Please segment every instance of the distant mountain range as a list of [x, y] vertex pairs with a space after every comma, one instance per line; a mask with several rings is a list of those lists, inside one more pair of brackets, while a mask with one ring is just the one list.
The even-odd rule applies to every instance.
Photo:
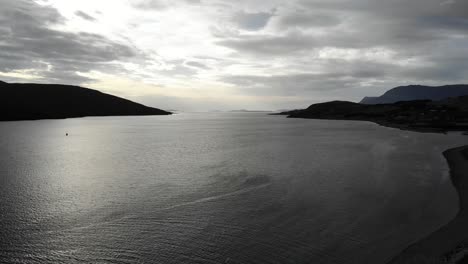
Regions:
[[118, 97], [90, 89], [76, 86], [45, 84], [31, 84], [7, 83], [0, 81], [0, 121], [51, 119], [91, 116], [118, 116], [141, 115], [169, 115], [173, 113], [163, 110], [149, 107]]
[[434, 86], [410, 85], [408, 86], [402, 86], [394, 88], [388, 91], [380, 97], [366, 97], [359, 103], [366, 104], [388, 104], [395, 103], [401, 101], [424, 100], [428, 100], [437, 101], [445, 99], [451, 97], [456, 97], [468, 95], [468, 85], [456, 85]]

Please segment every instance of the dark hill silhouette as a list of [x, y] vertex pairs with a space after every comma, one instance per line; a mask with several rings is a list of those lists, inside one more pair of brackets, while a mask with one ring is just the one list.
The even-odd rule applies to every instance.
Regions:
[[459, 84], [459, 85], [431, 86], [412, 85], [406, 86], [402, 86], [394, 88], [388, 91], [383, 95], [379, 97], [366, 97], [359, 103], [368, 104], [387, 104], [394, 103], [400, 101], [425, 100], [439, 101], [451, 97], [456, 97], [468, 95], [468, 85]]
[[328, 119], [343, 120], [352, 120], [371, 121], [385, 126], [394, 127], [411, 130], [449, 131], [450, 130], [468, 130], [468, 96], [450, 98], [439, 101], [422, 100], [408, 101], [402, 101], [391, 104], [380, 104], [372, 105], [341, 101], [336, 101], [311, 105], [306, 109], [280, 113], [292, 118]]
[[0, 82], [0, 121], [26, 120], [45, 119], [54, 119], [78, 117], [91, 116], [117, 116], [140, 115], [168, 115], [172, 113], [160, 109], [148, 107], [128, 100], [94, 90], [76, 86], [44, 84], [29, 84], [11, 83]]

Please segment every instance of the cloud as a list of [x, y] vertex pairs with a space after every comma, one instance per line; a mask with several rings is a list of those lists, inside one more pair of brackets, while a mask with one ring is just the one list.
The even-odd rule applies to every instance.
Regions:
[[[468, 50], [463, 47], [468, 47], [468, 3], [464, 1], [452, 1], [448, 3], [438, 0], [415, 0], [410, 2], [402, 0], [383, 1], [363, 0], [300, 0], [290, 5], [279, 8], [271, 22], [270, 30], [266, 32], [255, 32], [247, 34], [237, 33], [217, 36], [216, 44], [230, 49], [235, 52], [233, 56], [243, 58], [253, 64], [270, 62], [271, 67], [258, 74], [226, 75], [223, 80], [241, 88], [242, 92], [250, 92], [262, 94], [315, 94], [319, 91], [324, 96], [338, 90], [346, 94], [345, 89], [354, 89], [368, 92], [368, 85], [375, 85], [377, 94], [382, 83], [386, 83], [388, 88], [403, 83], [439, 84], [464, 82], [468, 81], [467, 66]], [[271, 71], [279, 73], [271, 75]]]
[[170, 4], [166, 1], [162, 0], [146, 0], [142, 1], [139, 1], [133, 4], [134, 7], [142, 9], [154, 9], [159, 10], [167, 8], [169, 5]]
[[90, 21], [96, 21], [96, 18], [93, 17], [82, 11], [77, 11], [76, 10], [75, 15], [82, 18], [83, 19]]
[[195, 61], [189, 61], [184, 64], [191, 67], [198, 68], [208, 70], [210, 69], [210, 67], [202, 63]]
[[296, 28], [305, 29], [317, 27], [330, 27], [339, 25], [341, 21], [336, 15], [312, 12], [303, 10], [294, 10], [293, 12], [289, 12], [284, 15], [278, 16], [278, 20], [277, 25], [280, 29], [285, 29]]
[[196, 68], [200, 68], [198, 67], [188, 67], [184, 64], [182, 60], [176, 60], [171, 62], [172, 64], [170, 68], [171, 69], [167, 69], [159, 71], [159, 73], [160, 73], [167, 76], [167, 75], [177, 77], [190, 77], [194, 76], [197, 72], [197, 69], [193, 69]]
[[133, 1], [132, 6], [138, 9], [147, 10], [163, 10], [168, 8], [172, 6], [183, 4], [200, 4], [202, 0], [181, 0], [177, 1], [163, 0], [139, 0], [134, 2]]
[[[43, 82], [91, 83], [101, 75], [89, 72], [102, 72], [111, 80], [121, 75], [134, 80], [127, 90], [144, 91], [134, 87], [138, 82], [159, 84], [158, 94], [169, 94], [177, 105], [202, 107], [202, 101], [183, 103], [193, 95], [178, 96], [179, 89], [189, 90], [216, 96], [221, 105], [232, 105], [242, 102], [242, 96], [248, 96], [251, 103], [264, 102], [273, 97], [288, 103], [325, 100], [336, 98], [358, 100], [362, 97], [380, 94], [386, 89], [399, 85], [412, 83], [433, 85], [468, 82], [468, 1], [456, 0], [302, 0], [280, 1], [240, 0], [235, 2], [224, 0], [203, 1], [199, 0], [116, 0], [110, 5], [104, 1], [83, 0], [64, 4], [63, 0], [32, 1], [27, 0], [0, 0], [0, 74], [8, 73], [16, 78], [36, 76]], [[225, 94], [237, 95], [237, 101]], [[99, 14], [98, 21], [93, 14]]]
[[442, 1], [441, 5], [452, 5], [456, 3], [456, 1], [454, 0], [447, 0], [443, 2]]
[[78, 84], [89, 80], [78, 73], [107, 67], [113, 68], [108, 64], [116, 60], [135, 57], [138, 53], [133, 47], [110, 40], [101, 35], [83, 32], [72, 33], [53, 29], [52, 26], [64, 23], [66, 19], [52, 7], [36, 4], [35, 2], [22, 0], [14, 1], [0, 0], [1, 9], [0, 14], [1, 19], [0, 30], [6, 34], [0, 34], [0, 72], [10, 72], [34, 69], [34, 73], [42, 77], [43, 81], [73, 83]]
[[267, 25], [269, 21], [274, 15], [275, 10], [270, 11], [272, 12], [263, 12], [251, 13], [243, 11], [239, 11], [234, 15], [233, 20], [237, 25], [240, 28], [244, 30], [252, 31], [256, 31], [262, 29]]
[[[317, 73], [296, 73], [255, 76], [256, 75], [227, 75], [222, 77], [222, 81], [230, 83], [241, 87], [242, 92], [260, 95], [305, 96], [305, 97], [331, 91], [353, 89], [359, 87], [361, 82], [371, 82], [376, 79], [384, 77], [387, 71], [394, 66], [390, 65], [379, 64], [380, 68], [374, 68], [378, 64], [373, 64], [360, 69], [356, 69], [352, 67], [341, 67], [341, 71]], [[334, 62], [336, 66], [343, 62]]]
[[216, 42], [219, 45], [227, 47], [239, 52], [244, 52], [249, 54], [262, 55], [286, 55], [306, 50], [310, 50], [318, 46], [319, 41], [315, 37], [306, 35], [299, 31], [297, 32], [293, 32], [282, 35], [265, 34], [257, 35], [240, 35], [233, 38], [224, 39]]

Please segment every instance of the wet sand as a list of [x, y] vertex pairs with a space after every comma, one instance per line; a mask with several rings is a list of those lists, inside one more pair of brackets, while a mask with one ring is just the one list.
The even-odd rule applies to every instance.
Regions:
[[429, 263], [465, 263], [468, 259], [468, 146], [464, 146], [445, 151], [443, 154], [447, 161], [450, 168], [451, 178], [454, 186], [458, 192], [460, 207], [459, 211], [456, 217], [447, 224], [425, 238], [413, 244], [389, 262], [390, 264], [399, 263], [416, 263], [420, 264]]

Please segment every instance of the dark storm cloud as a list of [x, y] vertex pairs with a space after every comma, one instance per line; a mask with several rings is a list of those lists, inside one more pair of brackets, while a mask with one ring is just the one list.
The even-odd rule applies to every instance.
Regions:
[[82, 11], [77, 11], [76, 10], [75, 15], [82, 18], [83, 19], [90, 21], [96, 21], [96, 18], [95, 18], [88, 14]]
[[435, 40], [442, 38], [450, 37], [450, 34], [456, 31], [463, 32], [467, 32], [468, 6], [468, 1], [455, 1], [450, 4], [446, 4], [441, 0], [390, 0], [386, 1], [364, 0], [351, 1], [349, 0], [332, 0], [328, 1], [310, 0], [304, 0], [300, 3], [307, 9], [317, 10], [331, 14], [347, 17], [348, 29], [352, 31], [360, 37], [366, 36], [373, 38], [373, 41], [382, 45], [386, 43], [392, 44], [394, 39], [397, 43], [403, 39], [407, 39], [406, 44], [423, 40]]
[[233, 21], [242, 29], [250, 31], [254, 31], [259, 30], [265, 27], [274, 14], [275, 10], [271, 11], [273, 12], [263, 12], [251, 13], [242, 11], [238, 12], [234, 15]]
[[336, 16], [328, 14], [309, 12], [302, 10], [296, 10], [280, 16], [279, 17], [278, 26], [282, 29], [296, 28], [300, 28], [304, 29], [318, 27], [330, 27], [335, 26], [340, 24], [340, 19]]
[[87, 33], [76, 33], [64, 32], [50, 28], [54, 25], [66, 21], [54, 8], [37, 4], [31, 1], [22, 0], [16, 1], [0, 0], [1, 7], [0, 12], [0, 31], [7, 33], [0, 35], [0, 71], [7, 72], [18, 70], [26, 70], [33, 69], [41, 74], [46, 81], [72, 83], [80, 83], [88, 79], [77, 74], [77, 72], [88, 72], [106, 66], [106, 64], [121, 58], [128, 58], [136, 56], [136, 52], [132, 47], [112, 41], [100, 35]]

